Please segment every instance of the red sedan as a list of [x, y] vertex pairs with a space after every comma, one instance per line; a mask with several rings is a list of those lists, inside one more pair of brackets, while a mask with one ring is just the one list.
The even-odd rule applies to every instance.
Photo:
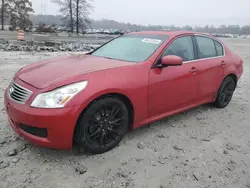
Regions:
[[41, 146], [58, 149], [70, 149], [74, 140], [88, 152], [97, 153], [103, 153], [115, 147], [122, 139], [128, 129], [134, 129], [160, 119], [206, 103], [213, 103], [220, 108], [226, 107], [230, 102], [236, 87], [237, 83], [243, 72], [243, 62], [241, 58], [229, 50], [220, 40], [204, 34], [189, 32], [169, 32], [161, 31], [157, 32], [147, 31], [126, 34], [112, 40], [95, 50], [84, 55], [61, 57], [28, 65], [17, 72], [5, 93], [5, 105], [10, 124], [15, 131], [21, 136], [33, 143]]

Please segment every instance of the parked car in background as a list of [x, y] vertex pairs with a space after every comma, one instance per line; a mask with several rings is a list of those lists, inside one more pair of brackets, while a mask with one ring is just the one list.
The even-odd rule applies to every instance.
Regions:
[[27, 66], [18, 71], [6, 90], [4, 100], [5, 105], [11, 127], [21, 136], [33, 143], [41, 146], [58, 149], [70, 149], [74, 141], [87, 151], [94, 153], [103, 153], [117, 146], [129, 129], [135, 129], [144, 125], [161, 119], [170, 115], [175, 114], [206, 103], [213, 103], [220, 108], [226, 107], [230, 102], [239, 80], [243, 72], [243, 61], [239, 56], [230, 51], [228, 47], [216, 38], [200, 33], [177, 31], [145, 31], [125, 34], [84, 55], [60, 57], [39, 62]]

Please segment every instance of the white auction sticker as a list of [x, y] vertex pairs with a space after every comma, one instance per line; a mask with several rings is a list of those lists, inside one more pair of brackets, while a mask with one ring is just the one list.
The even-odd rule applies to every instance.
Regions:
[[156, 39], [145, 38], [140, 42], [150, 43], [155, 44], [159, 44], [163, 41]]

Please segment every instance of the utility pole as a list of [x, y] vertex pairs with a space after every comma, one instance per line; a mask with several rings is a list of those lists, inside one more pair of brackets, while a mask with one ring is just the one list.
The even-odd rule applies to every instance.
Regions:
[[4, 0], [2, 0], [1, 14], [2, 28], [3, 31], [4, 29]]
[[79, 2], [80, 4], [79, 0], [76, 0], [76, 32], [78, 36], [79, 34]]
[[75, 32], [74, 31], [73, 17], [73, 11], [72, 4], [73, 4], [72, 0], [69, 0], [70, 16], [70, 21], [71, 33]]
[[46, 9], [46, 7], [47, 9], [46, 4], [44, 4], [44, 8], [45, 18], [45, 23], [47, 23], [47, 13]]
[[47, 21], [47, 12], [46, 8], [47, 10], [46, 4], [41, 4], [41, 15], [43, 15], [43, 23], [45, 24]]

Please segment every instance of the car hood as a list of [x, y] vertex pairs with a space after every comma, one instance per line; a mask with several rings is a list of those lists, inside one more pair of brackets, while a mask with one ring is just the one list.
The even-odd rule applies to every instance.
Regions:
[[39, 89], [42, 89], [57, 83], [76, 76], [94, 72], [99, 71], [125, 66], [133, 64], [134, 63], [115, 60], [108, 59], [89, 55], [75, 55], [73, 56], [67, 56], [46, 60], [26, 66], [17, 73], [17, 77], [21, 80]]

